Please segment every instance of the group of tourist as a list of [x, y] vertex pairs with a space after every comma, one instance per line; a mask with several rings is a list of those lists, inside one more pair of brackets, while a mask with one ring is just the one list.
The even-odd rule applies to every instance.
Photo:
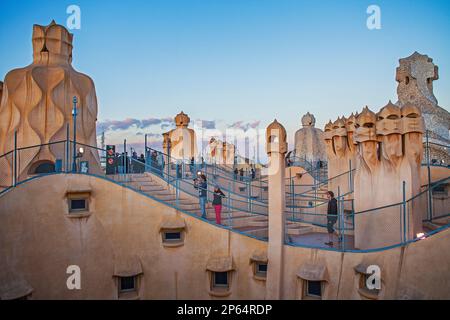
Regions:
[[[206, 209], [208, 188], [207, 179], [206, 175], [200, 172], [199, 171], [198, 177], [194, 179], [194, 186], [198, 191], [201, 216], [203, 219], [207, 219], [207, 213]], [[226, 196], [221, 190], [217, 184], [214, 189], [213, 195], [213, 199], [212, 204], [215, 210], [215, 217], [217, 225], [221, 223], [222, 199]]]
[[291, 154], [294, 151], [290, 151], [286, 156], [285, 158], [286, 166], [289, 167], [293, 166], [297, 163], [303, 163], [305, 162], [310, 164], [310, 166], [311, 170], [317, 169], [316, 170], [322, 169], [325, 165], [326, 163], [320, 159], [316, 160], [308, 160], [305, 158], [297, 158]]
[[150, 160], [150, 164], [149, 162], [151, 172], [153, 172], [159, 175], [159, 176], [163, 176], [165, 166], [165, 162], [163, 153], [152, 150], [149, 154]]
[[146, 170], [146, 165], [148, 170], [157, 174], [161, 176], [163, 175], [165, 164], [164, 155], [160, 152], [154, 150], [147, 153], [147, 158], [142, 152], [139, 157], [136, 151], [132, 151], [131, 158], [128, 154], [128, 152], [116, 153], [115, 156], [116, 161], [114, 163], [115, 168], [114, 172], [119, 174], [140, 173], [144, 173]]
[[198, 163], [196, 162], [194, 157], [191, 157], [189, 165], [189, 169], [192, 174], [194, 174], [200, 167], [200, 169], [204, 169], [205, 165], [204, 159], [202, 156], [200, 159], [200, 163]]
[[115, 158], [116, 158], [115, 165], [116, 168], [115, 173], [123, 174], [128, 173], [143, 173], [145, 170], [145, 157], [143, 153], [138, 157], [137, 153], [133, 151], [131, 159], [127, 152], [120, 153], [116, 153]]
[[238, 180], [238, 176], [240, 181], [244, 181], [244, 178], [245, 176], [251, 178], [251, 180], [255, 180], [256, 178], [256, 171], [254, 167], [251, 167], [251, 168], [249, 172], [247, 168], [245, 171], [242, 167], [239, 169], [236, 167], [233, 172], [234, 174], [234, 180]]

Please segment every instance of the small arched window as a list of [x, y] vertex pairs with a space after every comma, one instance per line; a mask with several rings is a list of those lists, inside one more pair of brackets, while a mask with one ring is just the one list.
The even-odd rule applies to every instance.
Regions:
[[46, 160], [37, 162], [31, 166], [30, 170], [30, 174], [40, 174], [51, 173], [55, 172], [55, 164], [51, 161], [44, 161]]
[[279, 139], [277, 135], [271, 135], [269, 138], [269, 142], [272, 143], [278, 143], [279, 141]]
[[408, 76], [405, 78], [405, 84], [408, 85], [410, 80]]

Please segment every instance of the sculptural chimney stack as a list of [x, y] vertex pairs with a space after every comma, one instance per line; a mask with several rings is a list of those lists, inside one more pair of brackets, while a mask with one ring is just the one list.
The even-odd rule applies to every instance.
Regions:
[[285, 218], [285, 181], [285, 155], [287, 151], [286, 130], [281, 124], [275, 120], [267, 127], [266, 134], [266, 149], [269, 159], [268, 175], [269, 191], [268, 197], [269, 201], [268, 206], [269, 228], [268, 253], [268, 270], [266, 286], [266, 299], [281, 299], [282, 285], [283, 281], [282, 276], [282, 272], [284, 256]]

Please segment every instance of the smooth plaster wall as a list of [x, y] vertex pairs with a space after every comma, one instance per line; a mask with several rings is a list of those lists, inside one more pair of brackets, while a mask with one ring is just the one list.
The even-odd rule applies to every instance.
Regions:
[[[225, 298], [238, 299], [265, 299], [265, 282], [253, 279], [252, 265], [248, 261], [255, 251], [267, 250], [267, 243], [211, 225], [130, 190], [99, 178], [83, 175], [53, 175], [28, 182], [0, 197], [0, 269], [21, 273], [34, 289], [33, 299], [117, 299], [117, 286], [114, 276], [114, 255], [124, 257], [135, 254], [141, 259], [143, 274], [140, 278], [140, 299], [217, 299], [208, 295], [208, 276], [205, 269], [208, 259], [214, 255], [232, 255], [236, 270], [232, 275], [231, 295]], [[361, 262], [377, 263], [382, 267], [383, 288], [379, 298], [393, 299], [397, 297], [399, 290], [412, 285], [425, 296], [437, 298], [450, 298], [450, 253], [447, 249], [450, 238], [449, 229], [439, 234], [408, 246], [375, 253], [343, 253], [323, 250], [284, 246], [284, 280], [282, 288], [282, 299], [298, 299], [299, 283], [296, 275], [300, 266], [306, 262], [321, 263], [327, 266], [330, 281], [325, 285], [324, 299], [360, 299], [358, 292], [358, 276], [353, 268]], [[184, 246], [175, 248], [163, 247], [159, 231], [161, 223], [166, 217], [178, 215], [185, 219], [187, 227]], [[88, 190], [92, 191], [90, 207], [91, 215], [87, 218], [69, 218], [65, 195], [68, 190]], [[66, 285], [66, 267], [73, 264], [81, 266], [82, 277], [81, 290], [67, 290]]]

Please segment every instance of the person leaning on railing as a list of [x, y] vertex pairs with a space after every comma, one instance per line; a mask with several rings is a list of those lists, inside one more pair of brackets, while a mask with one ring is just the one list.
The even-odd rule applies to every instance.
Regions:
[[327, 216], [327, 228], [329, 241], [325, 243], [327, 245], [331, 247], [333, 246], [333, 240], [332, 242], [333, 233], [335, 232], [334, 227], [334, 225], [337, 221], [337, 216], [338, 212], [337, 207], [337, 201], [332, 191], [328, 191], [327, 194], [328, 201]]

